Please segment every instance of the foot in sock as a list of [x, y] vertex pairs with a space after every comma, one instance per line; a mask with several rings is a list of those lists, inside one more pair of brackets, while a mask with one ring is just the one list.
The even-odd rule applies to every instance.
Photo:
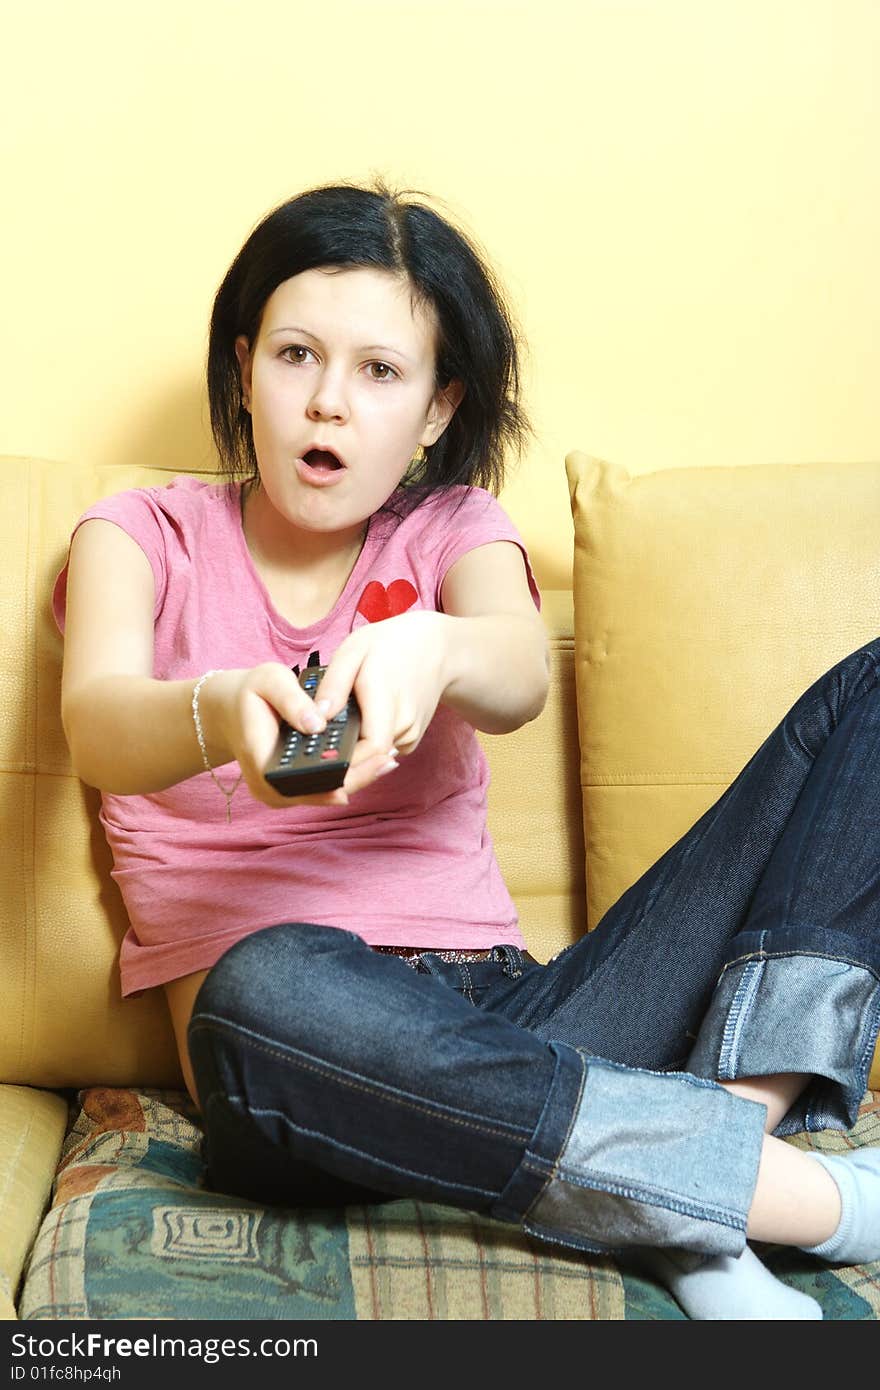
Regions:
[[646, 1250], [641, 1253], [643, 1263], [672, 1294], [692, 1320], [821, 1320], [822, 1309], [815, 1300], [779, 1281], [760, 1261], [749, 1246], [738, 1256], [703, 1256], [678, 1250]]
[[850, 1264], [866, 1263], [880, 1259], [880, 1147], [868, 1147], [837, 1155], [811, 1153], [811, 1157], [823, 1165], [833, 1178], [840, 1193], [842, 1213], [839, 1225], [831, 1237], [819, 1245], [803, 1249], [830, 1262]]

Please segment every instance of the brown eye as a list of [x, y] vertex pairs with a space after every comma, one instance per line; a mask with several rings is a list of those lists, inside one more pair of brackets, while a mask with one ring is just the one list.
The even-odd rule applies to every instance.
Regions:
[[282, 350], [280, 355], [294, 365], [301, 365], [305, 360], [305, 356], [295, 356], [298, 354], [310, 355], [310, 350], [302, 345], [290, 345]]
[[[371, 370], [372, 379], [378, 381], [387, 381], [397, 377], [398, 373], [389, 364], [382, 362], [373, 362], [369, 364]], [[374, 374], [374, 370], [381, 374], [378, 375]]]

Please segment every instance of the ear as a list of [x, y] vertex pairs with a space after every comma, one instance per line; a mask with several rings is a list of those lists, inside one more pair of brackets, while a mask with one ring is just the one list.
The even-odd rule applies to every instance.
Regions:
[[252, 359], [248, 339], [242, 335], [236, 338], [234, 346], [239, 366], [241, 378], [242, 402], [245, 408], [250, 412], [251, 406], [251, 399]]
[[461, 381], [453, 379], [443, 388], [435, 393], [427, 414], [425, 429], [418, 443], [426, 447], [436, 442], [444, 431], [465, 394], [465, 386]]

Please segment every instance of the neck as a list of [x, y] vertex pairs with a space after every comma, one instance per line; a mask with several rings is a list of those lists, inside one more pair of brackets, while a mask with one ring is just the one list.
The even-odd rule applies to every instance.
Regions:
[[242, 527], [247, 545], [255, 561], [274, 570], [288, 573], [335, 574], [344, 568], [347, 574], [355, 564], [363, 546], [369, 523], [365, 521], [339, 532], [312, 531], [292, 525], [277, 513], [262, 488], [249, 482], [242, 485], [241, 498]]

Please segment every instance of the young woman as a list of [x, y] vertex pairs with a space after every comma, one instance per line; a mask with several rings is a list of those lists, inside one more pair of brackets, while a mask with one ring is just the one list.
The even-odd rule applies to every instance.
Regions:
[[[104, 499], [80, 518], [54, 600], [66, 629], [62, 716], [78, 775], [103, 791], [102, 816], [131, 923], [120, 954], [123, 994], [165, 986], [189, 1091], [202, 1109], [208, 1182], [219, 1190], [290, 1205], [414, 1196], [467, 1207], [581, 1250], [657, 1247], [660, 1273], [693, 1317], [817, 1317], [818, 1305], [771, 1278], [745, 1244], [747, 1238], [793, 1244], [845, 1263], [880, 1257], [880, 1150], [827, 1158], [794, 1150], [771, 1133], [853, 1124], [880, 1024], [877, 776], [880, 769], [880, 641], [850, 655], [804, 694], [720, 800], [608, 913], [598, 929], [544, 967], [529, 957], [486, 830], [487, 767], [473, 730], [504, 733], [538, 716], [547, 695], [547, 644], [523, 539], [495, 500], [506, 450], [523, 442], [516, 336], [493, 275], [466, 237], [423, 201], [378, 188], [334, 186], [305, 192], [271, 213], [247, 239], [216, 294], [207, 362], [211, 420], [228, 481], [208, 484], [189, 478]], [[361, 737], [340, 790], [289, 800], [264, 778], [283, 719], [304, 734], [326, 728], [354, 692], [362, 714]], [[308, 662], [328, 667], [314, 701], [296, 679]]]

